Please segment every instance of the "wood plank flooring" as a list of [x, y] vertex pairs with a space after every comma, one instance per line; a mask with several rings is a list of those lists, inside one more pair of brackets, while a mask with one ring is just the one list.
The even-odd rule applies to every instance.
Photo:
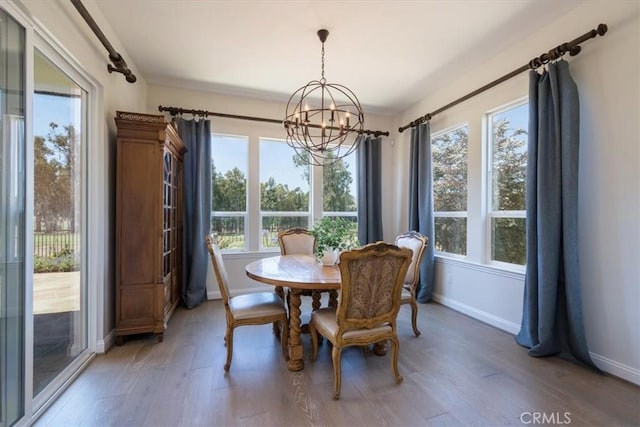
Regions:
[[157, 343], [153, 335], [141, 335], [127, 339], [124, 345], [97, 357], [35, 424], [39, 426], [434, 426], [513, 426], [517, 425], [640, 426], [640, 388], [614, 377], [593, 372], [557, 358], [533, 358], [508, 334], [437, 304], [419, 304], [419, 338], [414, 337], [410, 324], [410, 307], [403, 306], [399, 315], [400, 371], [404, 378], [403, 384], [396, 385], [389, 366], [390, 355], [379, 357], [360, 348], [348, 348], [343, 353], [343, 375], [341, 401], [332, 400], [333, 380], [330, 348], [325, 342], [320, 348], [317, 362], [309, 362], [310, 338], [304, 335], [305, 370], [295, 373], [288, 370], [270, 325], [239, 327], [235, 332], [233, 361], [229, 375], [224, 373], [225, 348], [223, 342], [225, 327], [224, 311], [220, 301], [209, 301], [192, 310], [178, 309], [169, 324], [162, 343]]

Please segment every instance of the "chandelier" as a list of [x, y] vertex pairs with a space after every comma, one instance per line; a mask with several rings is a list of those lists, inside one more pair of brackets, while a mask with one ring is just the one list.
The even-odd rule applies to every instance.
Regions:
[[287, 144], [292, 147], [303, 161], [309, 164], [321, 166], [327, 166], [349, 155], [357, 148], [364, 126], [364, 115], [358, 99], [354, 93], [344, 85], [328, 83], [325, 78], [324, 63], [324, 45], [329, 33], [327, 29], [320, 29], [317, 33], [322, 44], [321, 55], [321, 80], [312, 80], [292, 94], [287, 104], [285, 118], [283, 123], [287, 133], [286, 140]]

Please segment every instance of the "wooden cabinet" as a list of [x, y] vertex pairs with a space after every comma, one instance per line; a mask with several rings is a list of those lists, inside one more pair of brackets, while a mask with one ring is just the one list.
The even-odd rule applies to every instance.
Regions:
[[118, 111], [115, 118], [117, 126], [116, 191], [116, 271], [115, 319], [117, 343], [121, 344], [125, 335], [144, 333], [155, 333], [161, 342], [167, 322], [180, 301], [182, 281], [182, 186], [184, 145], [173, 125], [167, 122], [163, 116]]

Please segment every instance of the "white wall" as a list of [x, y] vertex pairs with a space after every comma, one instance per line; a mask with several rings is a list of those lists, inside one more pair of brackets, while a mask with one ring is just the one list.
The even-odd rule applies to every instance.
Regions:
[[[640, 252], [640, 166], [638, 121], [640, 117], [640, 3], [635, 1], [588, 1], [487, 62], [456, 81], [444, 82], [442, 88], [395, 118], [395, 129], [527, 63], [530, 59], [603, 23], [610, 27], [607, 35], [584, 42], [582, 53], [568, 60], [580, 93], [581, 137], [579, 191], [579, 253], [585, 327], [589, 349], [596, 364], [606, 371], [640, 385], [640, 319], [638, 307], [640, 300], [640, 264], [637, 259]], [[522, 274], [504, 272], [481, 265], [483, 254], [471, 247], [469, 255], [473, 262], [439, 258], [436, 267], [435, 300], [512, 333], [518, 332], [521, 319], [524, 282]], [[469, 120], [469, 180], [474, 185], [480, 184], [482, 149], [480, 119], [486, 111], [527, 95], [527, 72], [435, 117], [431, 122], [432, 132]], [[385, 230], [393, 234], [404, 230], [407, 224], [406, 199], [408, 153], [410, 130], [394, 137], [402, 150], [383, 167], [396, 171], [388, 190], [394, 193], [394, 205], [400, 208], [385, 213], [398, 228]], [[469, 211], [480, 209], [483, 188], [470, 187]], [[469, 220], [469, 234], [483, 232], [482, 216], [477, 215]]]
[[[147, 109], [158, 111], [158, 105], [180, 107], [190, 109], [200, 109], [214, 112], [277, 119], [282, 119], [286, 109], [286, 102], [247, 98], [227, 95], [199, 90], [179, 88], [149, 83]], [[284, 129], [281, 124], [276, 124], [215, 117], [210, 117], [212, 130], [216, 132], [248, 136], [250, 143], [255, 142], [261, 137], [284, 139], [286, 135]], [[232, 294], [254, 290], [273, 289], [267, 285], [261, 284], [247, 277], [245, 273], [245, 266], [250, 262], [261, 257], [272, 256], [280, 252], [251, 252], [227, 254], [223, 256], [231, 283], [230, 290]], [[392, 123], [391, 118], [367, 114], [365, 118], [365, 128], [372, 130], [392, 131], [391, 127]], [[207, 289], [210, 298], [219, 298], [219, 292], [210, 266], [208, 274]], [[383, 158], [389, 156], [389, 152], [395, 149], [389, 138], [383, 138], [387, 140], [383, 145]], [[383, 169], [383, 180], [391, 180], [393, 171]], [[387, 228], [387, 223], [382, 225]]]
[[[99, 10], [90, 2], [83, 3], [116, 50], [123, 56], [138, 79], [135, 84], [128, 83], [121, 74], [115, 73], [111, 74], [107, 72], [108, 53], [70, 2], [66, 0], [22, 0], [22, 4], [26, 14], [35, 22], [39, 22], [49, 37], [63, 47], [67, 54], [78, 64], [82, 72], [95, 82], [99, 90], [98, 117], [98, 132], [93, 140], [89, 141], [89, 150], [99, 151], [98, 159], [105, 159], [104, 164], [90, 165], [91, 179], [95, 184], [90, 195], [96, 203], [92, 207], [103, 211], [101, 220], [89, 225], [96, 228], [96, 233], [105, 244], [90, 243], [100, 248], [99, 256], [102, 261], [97, 277], [104, 281], [103, 294], [99, 299], [103, 306], [98, 308], [98, 327], [103, 333], [98, 332], [97, 351], [104, 351], [106, 345], [104, 340], [114, 328], [114, 218], [114, 207], [115, 185], [115, 152], [116, 130], [114, 118], [116, 110], [146, 112], [146, 82], [140, 74]], [[94, 282], [89, 286], [97, 286]]]

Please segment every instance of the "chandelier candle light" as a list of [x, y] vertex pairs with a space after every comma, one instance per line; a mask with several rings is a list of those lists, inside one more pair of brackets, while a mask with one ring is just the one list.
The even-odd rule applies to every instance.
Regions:
[[364, 115], [358, 99], [354, 93], [344, 85], [327, 83], [324, 70], [324, 45], [329, 33], [327, 29], [321, 29], [317, 33], [322, 45], [321, 55], [322, 61], [322, 71], [320, 80], [312, 80], [292, 94], [287, 104], [285, 119], [283, 123], [287, 133], [286, 141], [288, 145], [295, 149], [298, 156], [307, 163], [320, 166], [327, 166], [350, 154], [356, 149], [364, 127]]

